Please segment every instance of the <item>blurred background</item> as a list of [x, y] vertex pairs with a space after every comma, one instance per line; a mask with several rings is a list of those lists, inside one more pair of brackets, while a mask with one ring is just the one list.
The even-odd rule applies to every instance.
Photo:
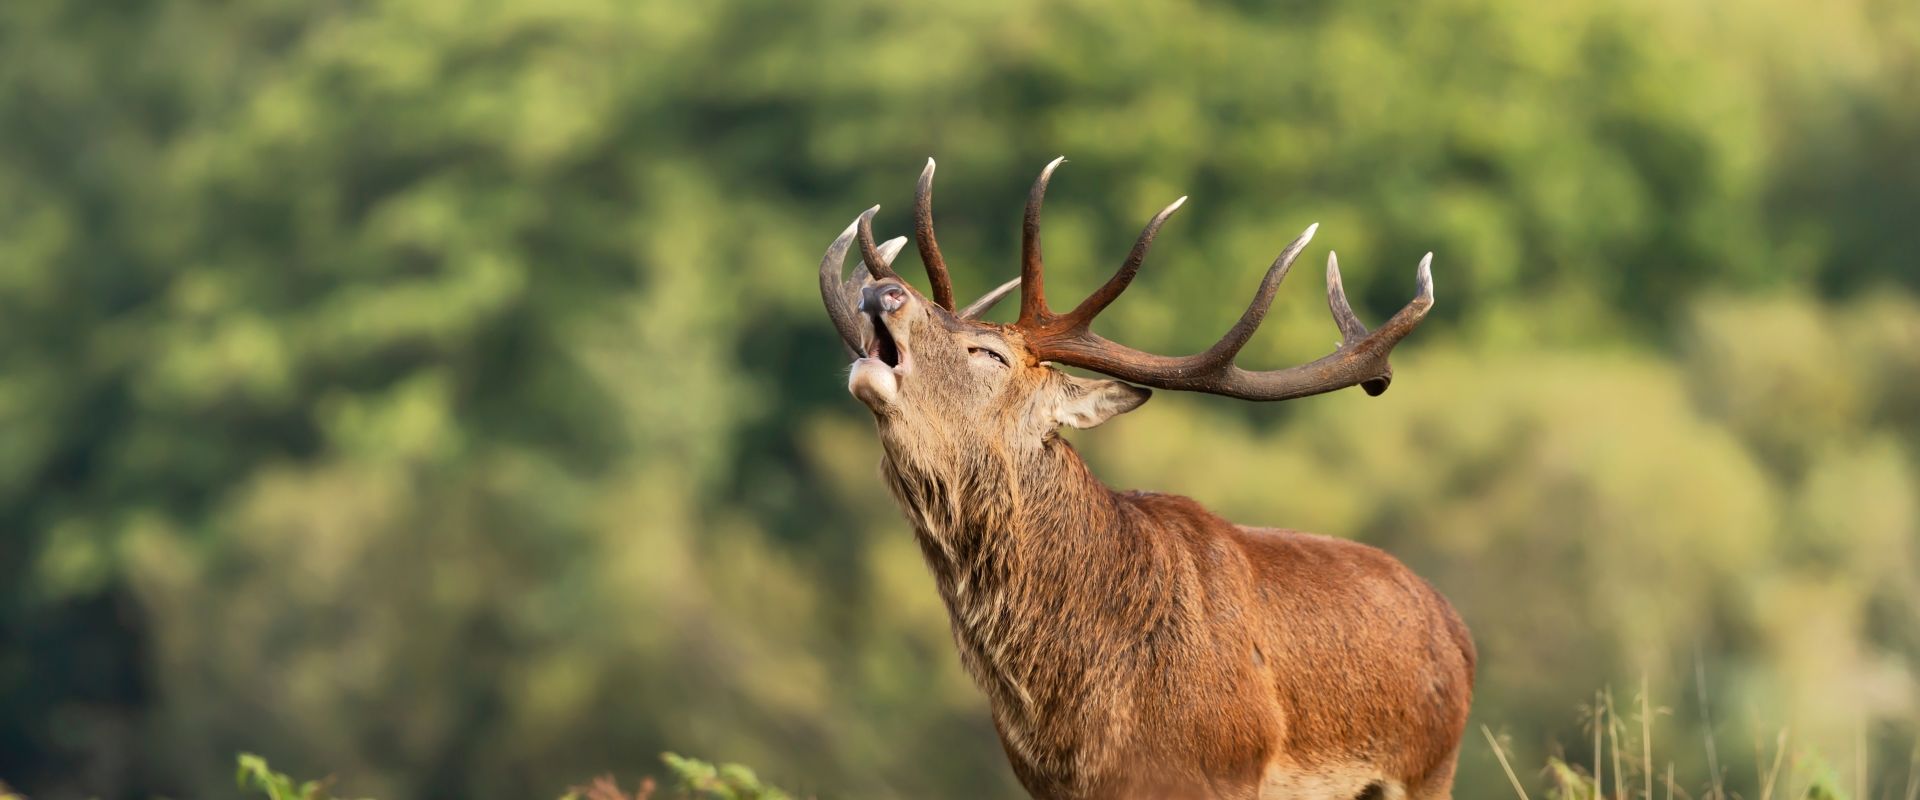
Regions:
[[[1074, 438], [1110, 485], [1186, 492], [1235, 520], [1327, 532], [1387, 547], [1450, 595], [1474, 630], [1483, 660], [1457, 797], [1511, 796], [1479, 725], [1501, 734], [1523, 782], [1557, 754], [1587, 764], [1594, 692], [1611, 687], [1625, 716], [1649, 688], [1655, 763], [1697, 796], [1715, 764], [1748, 797], [1780, 731], [1797, 776], [1826, 769], [1875, 798], [1902, 795], [1920, 706], [1920, 6], [1904, 0], [1302, 2], [965, 2], [604, 0], [0, 3], [0, 777], [35, 798], [231, 797], [233, 753], [248, 749], [357, 797], [545, 798], [598, 771], [651, 772], [662, 749], [750, 763], [774, 783], [823, 798], [1020, 797], [907, 528], [878, 479], [871, 419], [844, 391], [844, 356], [816, 295], [818, 256], [858, 211], [881, 202], [880, 234], [906, 234], [913, 182], [928, 155], [940, 159], [935, 215], [963, 300], [1013, 275], [1023, 192], [1046, 160], [1068, 154], [1047, 205], [1049, 272], [1063, 298], [1089, 290], [1116, 265], [1151, 212], [1187, 193], [1137, 284], [1100, 322], [1107, 335], [1165, 353], [1201, 348], [1233, 321], [1273, 254], [1311, 221], [1322, 226], [1303, 264], [1337, 248], [1360, 315], [1376, 323], [1410, 297], [1416, 260], [1434, 250], [1438, 308], [1397, 355], [1394, 389], [1266, 405], [1162, 392], [1143, 410]], [[1316, 268], [1296, 275], [1242, 363], [1271, 368], [1320, 356], [1335, 341]]]

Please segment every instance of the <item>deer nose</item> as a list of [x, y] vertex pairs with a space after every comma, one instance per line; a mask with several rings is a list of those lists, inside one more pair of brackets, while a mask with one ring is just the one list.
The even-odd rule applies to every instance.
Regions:
[[901, 286], [889, 284], [877, 284], [864, 287], [859, 305], [859, 310], [866, 313], [890, 313], [904, 306], [907, 300], [907, 293]]

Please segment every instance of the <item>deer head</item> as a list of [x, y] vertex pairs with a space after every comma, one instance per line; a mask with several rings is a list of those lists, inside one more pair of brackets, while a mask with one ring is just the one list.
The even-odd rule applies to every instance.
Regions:
[[[889, 444], [912, 442], [920, 449], [954, 447], [953, 457], [982, 446], [1017, 451], [1040, 445], [1062, 424], [1086, 429], [1146, 402], [1152, 388], [1195, 391], [1254, 400], [1286, 400], [1359, 385], [1372, 396], [1385, 392], [1392, 375], [1387, 355], [1419, 323], [1433, 304], [1429, 254], [1418, 265], [1415, 297], [1379, 329], [1371, 332], [1356, 318], [1343, 292], [1336, 256], [1329, 252], [1327, 272], [1328, 304], [1343, 341], [1331, 354], [1309, 363], [1280, 370], [1250, 371], [1235, 365], [1234, 358], [1260, 325], [1283, 279], [1316, 230], [1316, 223], [1291, 242], [1271, 265], [1240, 320], [1206, 351], [1183, 357], [1162, 356], [1125, 347], [1090, 331], [1091, 321], [1126, 289], [1138, 272], [1160, 227], [1187, 198], [1178, 199], [1150, 219], [1122, 265], [1106, 283], [1065, 314], [1052, 311], [1045, 297], [1040, 221], [1044, 193], [1063, 157], [1049, 163], [1032, 186], [1024, 215], [1021, 274], [962, 309], [955, 309], [951, 281], [934, 235], [930, 198], [935, 167], [931, 158], [920, 176], [914, 205], [915, 239], [932, 284], [932, 299], [920, 294], [891, 268], [905, 238], [875, 244], [871, 224], [879, 206], [867, 210], [833, 242], [820, 266], [820, 287], [829, 316], [854, 355], [848, 389], [873, 411]], [[1004, 326], [977, 319], [1017, 286], [1022, 302], [1017, 322]], [[844, 256], [857, 241], [863, 262], [849, 279], [842, 280]], [[1097, 380], [1068, 375], [1054, 365], [1073, 365], [1121, 379]]]

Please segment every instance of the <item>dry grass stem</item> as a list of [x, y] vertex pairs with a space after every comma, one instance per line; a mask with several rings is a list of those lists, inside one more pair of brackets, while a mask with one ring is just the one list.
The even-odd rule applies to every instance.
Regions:
[[1770, 800], [1778, 779], [1788, 741], [1788, 729], [1783, 728], [1778, 735], [1772, 766], [1762, 782], [1761, 796], [1762, 800]]
[[1642, 768], [1644, 780], [1643, 797], [1647, 800], [1653, 800], [1653, 784], [1654, 766], [1651, 760], [1651, 722], [1649, 681], [1647, 675], [1643, 672], [1640, 696], [1640, 718], [1642, 730]]
[[1483, 724], [1482, 730], [1511, 785], [1521, 800], [1531, 800], [1518, 779], [1507, 758], [1502, 747], [1487, 726]]

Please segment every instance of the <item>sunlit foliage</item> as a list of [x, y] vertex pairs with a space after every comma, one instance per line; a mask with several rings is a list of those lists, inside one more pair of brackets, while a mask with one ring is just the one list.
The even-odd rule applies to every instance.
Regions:
[[[1920, 9], [1902, 2], [1375, 2], [1289, 4], [775, 1], [0, 2], [0, 712], [0, 775], [31, 797], [213, 796], [231, 787], [231, 752], [260, 752], [295, 774], [341, 774], [353, 796], [529, 798], [670, 749], [736, 758], [801, 796], [935, 798], [1016, 796], [981, 700], [962, 674], [920, 557], [877, 479], [871, 424], [844, 392], [840, 347], [819, 311], [812, 269], [831, 236], [876, 201], [884, 234], [904, 233], [912, 180], [928, 155], [940, 158], [940, 238], [964, 295], [1013, 275], [1018, 202], [1039, 165], [1067, 153], [1048, 206], [1049, 266], [1067, 297], [1113, 266], [1153, 209], [1192, 195], [1102, 332], [1159, 351], [1191, 350], [1218, 336], [1279, 246], [1320, 221], [1309, 261], [1336, 247], [1363, 317], [1403, 302], [1419, 255], [1434, 250], [1439, 307], [1398, 358], [1394, 389], [1265, 406], [1162, 393], [1143, 410], [1076, 438], [1110, 484], [1188, 493], [1239, 521], [1310, 529], [1387, 546], [1456, 600], [1483, 653], [1475, 720], [1507, 732], [1517, 764], [1583, 759], [1574, 707], [1596, 686], [1649, 684], [1673, 703], [1674, 738], [1699, 743], [1710, 733], [1693, 689], [1702, 666], [1713, 731], [1792, 730], [1797, 745], [1835, 755], [1839, 786], [1882, 764], [1904, 767], [1920, 703], [1920, 166]], [[1319, 356], [1333, 340], [1312, 268], [1300, 270], [1243, 362], [1270, 366]], [[1494, 797], [1508, 786], [1490, 750], [1469, 739], [1458, 796]], [[1755, 749], [1726, 745], [1717, 760], [1751, 797]], [[1674, 749], [1684, 775], [1707, 776], [1702, 749]]]

